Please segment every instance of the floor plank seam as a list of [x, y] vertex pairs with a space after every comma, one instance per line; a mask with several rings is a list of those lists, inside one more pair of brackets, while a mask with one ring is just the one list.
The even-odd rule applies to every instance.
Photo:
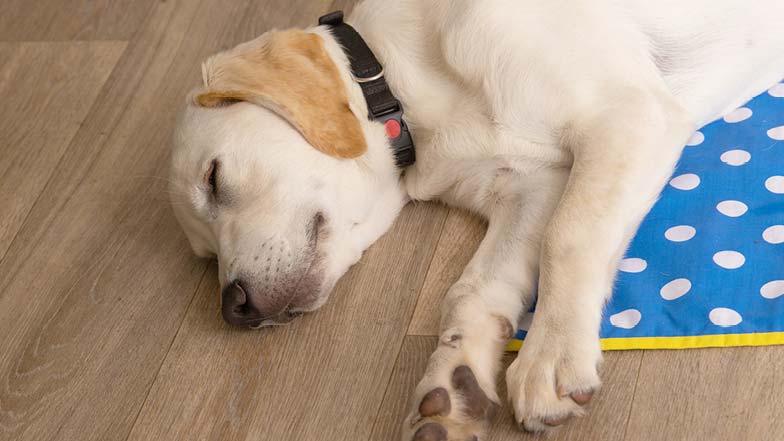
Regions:
[[12, 40], [8, 40], [0, 39], [0, 44], [47, 44], [56, 45], [79, 44], [104, 43], [130, 43], [131, 39], [98, 39], [92, 40], [88, 39], [54, 40], [38, 40], [34, 39]]
[[411, 323], [414, 315], [416, 312], [421, 300], [421, 295], [429, 274], [434, 259], [442, 238], [447, 219], [452, 214], [452, 210], [450, 207], [445, 215], [443, 217], [436, 242], [436, 244], [430, 259], [429, 259], [422, 283], [417, 294], [417, 300], [408, 319], [408, 323], [406, 327], [406, 331], [405, 335], [419, 335], [417, 334], [410, 334]]
[[373, 434], [377, 425], [380, 411], [389, 391], [395, 368], [400, 358], [406, 339], [409, 335], [408, 330], [419, 302], [429, 272], [439, 244], [441, 239], [446, 221], [451, 211], [451, 208], [446, 214], [441, 221], [441, 225], [435, 245], [419, 288], [418, 287], [417, 300], [409, 315], [405, 332], [400, 340], [395, 360], [386, 383], [384, 393], [378, 404], [377, 409], [374, 414], [374, 420], [370, 432], [371, 436]]
[[636, 390], [638, 386], [641, 371], [644, 358], [647, 351], [643, 351], [640, 357], [640, 361], [638, 365], [638, 370], [636, 376], [631, 399], [628, 412], [627, 413], [626, 422], [624, 427], [624, 431], [622, 440], [626, 441], [632, 412], [635, 402], [636, 394]]
[[[128, 42], [103, 84], [100, 91], [91, 105], [82, 122], [82, 126], [75, 132], [42, 189], [24, 219], [4, 253], [0, 258], [0, 266], [4, 263], [6, 257], [17, 241], [20, 232], [24, 230], [28, 223], [30, 215], [35, 211], [41, 197], [48, 189], [59, 168], [63, 158], [74, 148], [74, 142], [84, 128], [84, 123], [93, 117], [93, 111], [102, 100], [114, 84], [112, 80], [121, 65], [130, 52], [129, 47], [138, 42], [134, 38], [145, 29], [155, 13], [155, 8], [151, 8], [139, 28]], [[81, 186], [100, 155], [100, 150], [90, 157], [82, 175], [62, 203], [61, 207], [69, 201], [74, 192]], [[105, 140], [110, 138], [125, 115], [133, 98], [129, 97], [115, 119], [102, 133]], [[139, 70], [147, 71], [155, 57], [151, 57]], [[162, 31], [154, 46], [159, 46], [162, 39], [166, 38], [166, 33]], [[194, 14], [188, 25], [189, 32], [198, 14]], [[138, 77], [135, 86], [144, 80], [144, 73]], [[167, 26], [173, 19], [173, 14], [168, 17]], [[201, 8], [202, 0], [196, 7], [197, 11]], [[174, 59], [169, 62], [169, 69], [171, 69]], [[184, 43], [184, 37], [179, 44]], [[48, 224], [45, 229], [49, 228]]]
[[374, 418], [370, 430], [371, 437], [375, 431], [379, 419], [379, 415], [384, 402], [387, 398], [393, 377], [404, 347], [407, 335], [403, 335], [403, 337], [400, 341], [397, 352], [396, 357], [386, 383], [384, 393], [381, 398], [378, 404], [377, 409], [374, 413]]
[[[65, 306], [71, 294], [76, 286], [86, 274], [93, 270], [99, 264], [97, 263], [88, 267], [86, 271], [75, 280], [68, 289], [62, 299], [60, 304], [51, 316], [53, 318], [58, 316]], [[53, 439], [59, 439], [58, 436], [70, 418], [77, 409], [77, 406], [73, 406], [64, 417], [58, 427]], [[102, 254], [96, 262], [105, 263], [113, 261], [122, 250], [122, 248], [118, 246], [108, 259], [104, 259]], [[100, 279], [107, 266], [100, 268], [96, 276], [96, 280]], [[91, 351], [86, 354], [83, 364], [87, 364], [94, 352]], [[112, 250], [116, 242], [120, 240], [115, 240], [106, 246], [105, 250]], [[84, 377], [84, 371], [75, 377], [76, 382]]]
[[[154, 15], [156, 11], [155, 2], [150, 2], [149, 6], [143, 19], [139, 23], [138, 27], [134, 31], [128, 38], [128, 41], [136, 41], [136, 37], [144, 30], [151, 19]], [[160, 0], [163, 2], [164, 0]]]
[[209, 271], [210, 263], [204, 265], [204, 269], [199, 281], [194, 290], [188, 306], [184, 311], [176, 332], [174, 334], [169, 344], [165, 354], [162, 358], [155, 375], [150, 383], [150, 385], [134, 417], [124, 441], [128, 441], [135, 427], [139, 417], [146, 404], [152, 390], [157, 381], [163, 366], [167, 359], [173, 345], [179, 335], [183, 325], [202, 285], [205, 281]]
[[409, 333], [405, 334], [408, 336], [415, 337], [437, 337], [437, 335], [431, 334], [426, 334], [418, 332], [413, 332], [415, 333]]
[[[118, 74], [118, 68], [122, 66], [131, 52], [129, 48], [138, 43], [131, 38], [126, 44], [114, 65], [108, 74], [99, 91], [80, 123], [80, 127], [72, 136], [49, 177], [34, 201], [7, 248], [0, 259], [0, 266], [4, 263], [8, 254], [19, 239], [19, 235], [28, 225], [32, 214], [40, 202], [41, 198], [48, 190], [61, 165], [63, 160], [75, 147], [75, 142], [84, 128], [84, 124], [94, 117], [95, 110], [106, 98], [115, 84], [113, 80]], [[208, 264], [204, 269], [201, 277], [178, 328], [173, 337], [157, 371], [151, 382], [144, 399], [135, 416], [128, 432], [126, 439], [130, 436], [140, 413], [159, 374], [162, 366], [174, 341], [175, 341], [183, 322], [208, 269]], [[77, 190], [89, 175], [100, 154], [100, 148], [89, 159], [84, 172], [63, 200], [61, 206], [66, 205]], [[108, 128], [103, 129], [104, 141], [109, 139], [124, 118], [133, 98], [129, 97]], [[145, 29], [154, 12], [152, 7], [134, 36]], [[76, 409], [75, 406], [62, 421], [55, 434], [55, 439], [62, 430], [65, 424]], [[140, 69], [146, 72], [155, 57], [151, 57]], [[145, 75], [143, 72], [135, 83], [139, 85], [143, 80]], [[158, 39], [158, 43], [166, 37], [166, 32], [161, 32]], [[47, 231], [54, 217], [53, 217], [43, 229]], [[189, 30], [196, 16], [195, 14], [188, 26]], [[167, 24], [173, 19], [173, 15], [168, 17]], [[170, 66], [175, 62], [171, 59]]]
[[79, 130], [78, 128], [69, 140], [68, 144], [59, 157], [56, 164], [52, 169], [52, 171], [33, 202], [25, 214], [22, 221], [0, 257], [0, 266], [4, 264], [5, 259], [9, 252], [13, 247], [19, 235], [25, 228], [28, 224], [30, 216], [35, 210], [35, 208], [38, 204], [41, 197], [46, 191], [60, 166], [63, 159], [71, 149], [74, 141], [86, 122], [90, 117], [101, 96], [120, 62], [127, 52], [130, 41], [124, 40], [112, 40], [114, 41], [105, 40], [106, 43], [112, 42], [119, 43], [124, 42], [125, 46], [114, 65], [107, 75], [106, 79], [101, 86], [101, 90], [91, 104], [90, 108], [80, 122]]

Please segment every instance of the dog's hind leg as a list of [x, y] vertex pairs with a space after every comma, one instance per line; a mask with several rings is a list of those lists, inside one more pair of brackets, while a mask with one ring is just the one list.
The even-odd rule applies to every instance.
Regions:
[[618, 263], [642, 219], [652, 206], [670, 175], [685, 142], [694, 129], [689, 117], [666, 93], [631, 89], [618, 96], [596, 113], [575, 124], [570, 143], [575, 157], [568, 183], [543, 237], [537, 309], [523, 347], [514, 363], [507, 370], [508, 392], [520, 427], [530, 431], [543, 431], [583, 412], [582, 408], [600, 384], [597, 367], [601, 360], [599, 333], [603, 305], [610, 294]]
[[500, 402], [495, 387], [504, 345], [515, 332], [520, 315], [531, 304], [536, 281], [542, 234], [563, 189], [568, 173], [567, 169], [540, 168], [532, 172], [516, 169], [513, 164], [494, 159], [480, 164], [475, 161], [475, 173], [463, 169], [460, 175], [465, 179], [443, 197], [461, 201], [485, 215], [489, 221], [487, 234], [458, 282], [451, 287], [443, 301], [439, 345], [430, 358], [426, 372], [415, 390], [412, 411], [404, 422], [403, 439], [407, 441], [482, 440]]

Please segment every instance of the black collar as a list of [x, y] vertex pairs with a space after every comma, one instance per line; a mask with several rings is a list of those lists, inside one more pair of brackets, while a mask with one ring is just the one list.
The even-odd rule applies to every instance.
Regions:
[[369, 119], [381, 122], [385, 125], [390, 144], [393, 149], [397, 166], [404, 169], [415, 162], [415, 149], [411, 135], [403, 118], [403, 109], [401, 104], [391, 92], [389, 86], [385, 80], [383, 68], [365, 42], [354, 28], [343, 22], [343, 11], [336, 11], [319, 18], [319, 25], [327, 25], [349, 59], [353, 78], [360, 86], [367, 103], [369, 114]]

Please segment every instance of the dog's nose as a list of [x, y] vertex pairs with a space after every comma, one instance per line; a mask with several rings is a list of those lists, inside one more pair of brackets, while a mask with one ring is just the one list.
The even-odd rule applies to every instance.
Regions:
[[238, 279], [228, 284], [223, 290], [222, 295], [222, 315], [225, 321], [234, 325], [256, 327], [269, 320], [275, 323], [284, 323], [293, 320], [298, 314], [290, 312], [287, 307], [279, 308], [272, 304], [264, 306], [256, 303], [253, 298], [252, 293], [247, 290], [249, 285]]
[[222, 314], [225, 321], [231, 324], [238, 325], [246, 325], [251, 324], [262, 317], [261, 313], [250, 301], [248, 294], [241, 280], [234, 280], [223, 289], [222, 296]]

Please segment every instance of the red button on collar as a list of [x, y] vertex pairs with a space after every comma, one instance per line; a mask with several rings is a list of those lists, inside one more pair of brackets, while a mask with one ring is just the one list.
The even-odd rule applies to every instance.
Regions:
[[401, 125], [396, 119], [390, 119], [384, 122], [387, 134], [389, 139], [394, 139], [400, 136], [401, 132]]

